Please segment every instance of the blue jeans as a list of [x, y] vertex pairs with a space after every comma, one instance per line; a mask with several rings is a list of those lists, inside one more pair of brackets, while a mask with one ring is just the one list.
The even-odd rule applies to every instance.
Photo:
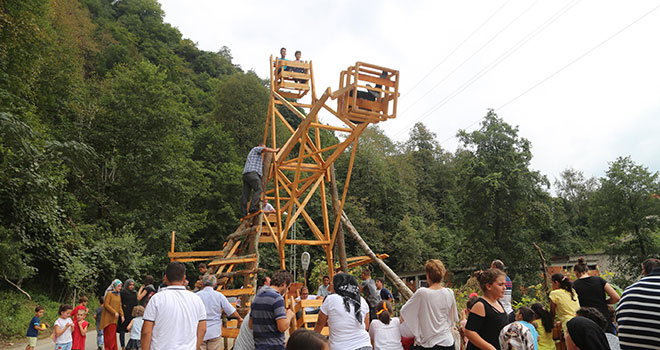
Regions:
[[59, 344], [55, 344], [55, 350], [71, 350], [72, 346], [72, 342], [68, 342], [70, 343]]
[[97, 345], [98, 347], [102, 347], [104, 344], [103, 335], [103, 331], [102, 329], [97, 331]]

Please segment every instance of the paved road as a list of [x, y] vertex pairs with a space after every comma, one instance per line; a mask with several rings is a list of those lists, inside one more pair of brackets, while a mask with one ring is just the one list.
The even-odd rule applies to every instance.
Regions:
[[[52, 350], [55, 348], [53, 340], [49, 337], [41, 338], [37, 341], [37, 345], [34, 350]], [[95, 329], [94, 329], [87, 332], [86, 340], [86, 344], [85, 346], [86, 350], [93, 350], [97, 349], [96, 342], [96, 336], [97, 334]], [[24, 339], [11, 346], [5, 346], [8, 344], [3, 344], [0, 349], [24, 350], [28, 342]], [[120, 340], [117, 340], [118, 345]]]

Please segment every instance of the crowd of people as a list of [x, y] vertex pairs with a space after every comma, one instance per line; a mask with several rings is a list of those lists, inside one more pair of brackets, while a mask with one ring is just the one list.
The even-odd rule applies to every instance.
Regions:
[[[459, 313], [453, 289], [444, 286], [445, 267], [440, 260], [431, 259], [424, 266], [428, 286], [418, 288], [397, 314], [393, 297], [380, 278], [373, 280], [369, 268], [362, 269], [360, 282], [351, 274], [340, 272], [331, 280], [324, 275], [315, 295], [310, 295], [306, 286], [299, 290], [300, 296], [296, 301], [322, 299], [321, 307], [305, 307], [306, 313], [319, 315], [313, 329], [298, 329], [286, 339], [285, 334], [296, 317], [293, 304], [287, 304], [285, 298], [292, 283], [292, 276], [287, 270], [259, 277], [257, 292], [244, 319], [224, 295], [216, 290], [218, 283], [216, 276], [207, 272], [203, 263], [199, 267], [200, 275], [194, 291], [189, 288], [184, 264], [178, 261], [168, 264], [160, 287], [155, 289], [152, 276], [147, 276], [138, 290], [134, 280], [114, 280], [107, 288], [95, 313], [98, 349], [191, 349], [216, 350], [222, 348], [223, 314], [241, 324], [233, 350], [291, 349], [346, 350], [377, 350], [522, 349], [527, 350], [656, 349], [660, 348], [660, 259], [647, 259], [642, 266], [642, 278], [619, 295], [608, 282], [597, 276], [591, 276], [583, 258], [574, 266], [575, 280], [560, 273], [552, 275], [552, 290], [549, 295], [549, 307], [537, 303], [512, 307], [511, 292], [512, 286], [501, 261], [493, 261], [491, 268], [475, 273], [481, 292], [470, 295], [465, 308]], [[60, 305], [52, 336], [56, 350], [84, 349], [87, 330], [88, 298], [83, 296], [75, 308], [66, 304]], [[49, 327], [42, 319], [45, 308], [38, 306], [28, 328], [26, 350], [33, 350], [38, 334]], [[327, 325], [329, 336], [320, 335]], [[618, 303], [616, 310], [609, 306]]]

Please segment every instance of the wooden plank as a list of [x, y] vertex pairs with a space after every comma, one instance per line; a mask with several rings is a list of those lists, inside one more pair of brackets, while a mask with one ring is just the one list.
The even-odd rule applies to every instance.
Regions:
[[221, 293], [226, 297], [233, 297], [245, 295], [253, 295], [255, 292], [253, 288], [240, 288], [242, 289], [237, 289], [221, 290], [220, 293]]
[[338, 131], [343, 132], [347, 132], [349, 133], [353, 131], [353, 129], [347, 128], [337, 127], [335, 126], [318, 123], [312, 123], [311, 126], [313, 127], [330, 130]]
[[173, 258], [180, 257], [221, 257], [223, 252], [221, 251], [191, 251], [189, 252], [172, 252], [168, 253], [168, 256]]
[[297, 240], [287, 239], [286, 241], [285, 239], [285, 244], [306, 245], [326, 245], [330, 244], [330, 240]]
[[308, 85], [300, 83], [291, 82], [287, 81], [283, 81], [278, 85], [282, 88], [298, 90], [303, 90], [305, 91], [310, 89]]
[[[320, 168], [322, 167], [317, 164], [308, 163], [304, 163], [300, 165], [300, 171], [309, 172], [317, 172], [322, 169]], [[284, 164], [279, 167], [279, 169], [284, 170], [295, 171], [299, 168], [296, 166], [286, 165]], [[311, 154], [310, 157], [312, 156]]]
[[323, 299], [317, 299], [313, 300], [302, 300], [298, 303], [300, 303], [302, 307], [320, 307], [323, 303]]
[[282, 75], [286, 80], [287, 78], [291, 79], [306, 80], [308, 81], [310, 78], [309, 74], [291, 71], [284, 71], [283, 73], [282, 71]]
[[224, 338], [237, 338], [240, 331], [240, 328], [224, 328], [223, 326], [221, 336]]
[[253, 254], [249, 254], [247, 255], [240, 256], [234, 257], [230, 257], [222, 259], [217, 259], [208, 264], [210, 265], [208, 266], [215, 266], [231, 264], [236, 264], [255, 261], [257, 255]]
[[370, 110], [370, 112], [374, 112], [377, 113], [381, 111], [383, 107], [383, 104], [379, 102], [366, 100], [364, 99], [357, 99], [356, 103], [357, 107]]
[[192, 262], [203, 261], [207, 261], [210, 259], [207, 257], [205, 258], [172, 258], [171, 257], [172, 261], [185, 262]]
[[208, 264], [210, 266], [218, 266], [234, 264], [238, 264], [251, 262], [255, 262], [256, 258], [252, 257], [254, 258], [249, 258], [231, 259], [225, 260], [227, 259], [217, 259]]
[[278, 58], [277, 62], [283, 66], [299, 68], [304, 68], [309, 69], [310, 67], [310, 63], [305, 61], [286, 60], [282, 60]]
[[358, 74], [358, 79], [361, 81], [366, 81], [381, 85], [390, 87], [394, 87], [394, 82], [388, 79], [373, 76], [364, 74]]

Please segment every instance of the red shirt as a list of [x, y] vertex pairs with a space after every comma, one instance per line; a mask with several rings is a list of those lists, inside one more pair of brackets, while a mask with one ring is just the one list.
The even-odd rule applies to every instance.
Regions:
[[[74, 325], [72, 333], [72, 350], [74, 349], [79, 350], [85, 350], [85, 345], [86, 335], [82, 334], [79, 327], [77, 318], [74, 318]], [[88, 326], [89, 324], [88, 322], [83, 320], [82, 325], [83, 328]]]

